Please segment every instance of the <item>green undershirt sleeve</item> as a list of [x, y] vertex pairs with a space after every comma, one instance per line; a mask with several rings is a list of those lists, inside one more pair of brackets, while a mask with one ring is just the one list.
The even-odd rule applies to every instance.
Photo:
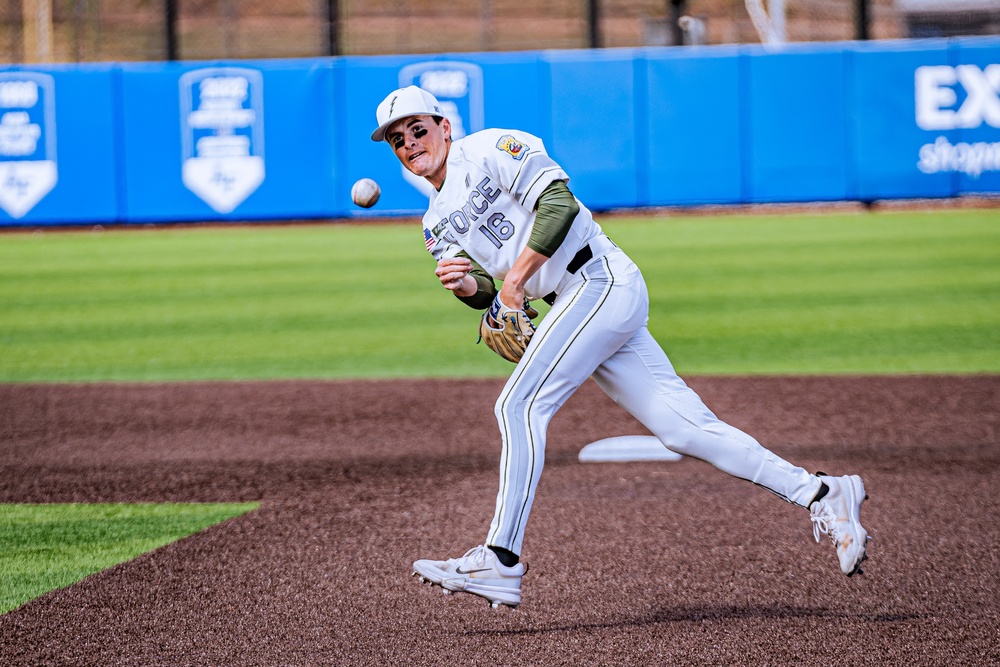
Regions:
[[537, 205], [537, 212], [528, 243], [529, 248], [547, 257], [551, 257], [564, 241], [572, 224], [580, 210], [579, 205], [564, 181], [553, 181], [540, 195]]
[[472, 308], [482, 310], [489, 308], [497, 292], [494, 280], [489, 274], [464, 251], [460, 251], [457, 256], [466, 258], [472, 260], [472, 270], [468, 273], [476, 280], [477, 286], [477, 292], [471, 296], [465, 297], [457, 296], [458, 299]]

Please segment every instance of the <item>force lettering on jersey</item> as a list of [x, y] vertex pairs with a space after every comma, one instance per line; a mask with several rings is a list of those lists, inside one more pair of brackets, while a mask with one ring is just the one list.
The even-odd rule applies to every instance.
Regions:
[[492, 183], [489, 177], [485, 177], [470, 192], [466, 202], [461, 208], [454, 211], [434, 226], [434, 235], [438, 237], [439, 233], [448, 223], [458, 235], [465, 235], [482, 217], [486, 219], [477, 227], [496, 248], [501, 248], [504, 242], [513, 236], [515, 229], [502, 211], [489, 211], [490, 207], [499, 197], [502, 191], [501, 187]]

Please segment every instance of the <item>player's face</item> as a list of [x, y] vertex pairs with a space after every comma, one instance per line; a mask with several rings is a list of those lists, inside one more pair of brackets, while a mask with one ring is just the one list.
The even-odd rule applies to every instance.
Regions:
[[391, 125], [386, 132], [386, 139], [403, 165], [411, 172], [428, 180], [438, 190], [444, 182], [451, 129], [448, 119], [444, 118], [438, 124], [432, 116], [423, 115], [404, 118]]

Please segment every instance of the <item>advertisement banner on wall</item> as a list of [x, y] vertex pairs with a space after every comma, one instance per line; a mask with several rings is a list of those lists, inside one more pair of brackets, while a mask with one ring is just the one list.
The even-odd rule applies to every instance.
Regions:
[[330, 215], [336, 170], [332, 168], [332, 139], [338, 114], [334, 107], [333, 61], [314, 59], [291, 59], [276, 61], [250, 61], [205, 65], [180, 63], [130, 63], [121, 65], [121, 122], [126, 190], [124, 200], [129, 222], [204, 220], [303, 219]]
[[260, 71], [246, 68], [225, 67], [200, 69], [188, 72], [180, 77], [181, 126], [182, 138], [182, 178], [185, 186], [219, 213], [230, 213], [259, 187], [265, 179], [263, 77]]
[[1000, 49], [995, 42], [958, 42], [938, 40], [914, 43], [889, 44], [879, 49], [858, 47], [854, 64], [855, 136], [860, 197], [866, 199], [909, 197], [948, 197], [967, 193], [994, 192], [1000, 188]]
[[0, 207], [14, 219], [22, 218], [57, 185], [58, 178], [56, 143], [55, 85], [52, 75], [29, 72], [2, 72], [0, 76]]
[[1000, 64], [991, 64], [983, 68], [973, 64], [962, 64], [957, 66], [943, 65], [922, 66], [915, 69], [915, 115], [917, 127], [937, 135], [933, 141], [919, 147], [917, 167], [923, 173], [959, 173], [976, 180], [986, 172], [1000, 170], [1000, 142], [980, 141], [973, 142], [959, 141], [953, 144], [944, 132], [948, 130], [974, 130], [984, 127], [1000, 128], [1000, 100], [997, 93], [1000, 88]]

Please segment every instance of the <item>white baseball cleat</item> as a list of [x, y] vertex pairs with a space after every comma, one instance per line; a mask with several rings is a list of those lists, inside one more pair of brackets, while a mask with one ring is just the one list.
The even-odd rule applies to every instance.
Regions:
[[519, 605], [521, 596], [521, 579], [527, 568], [522, 562], [512, 567], [507, 567], [500, 563], [493, 551], [484, 545], [469, 550], [462, 557], [444, 561], [418, 560], [413, 563], [414, 574], [419, 576], [423, 580], [442, 587], [446, 594], [453, 592], [466, 592], [486, 598], [494, 609], [501, 605], [515, 608]]
[[817, 502], [812, 503], [810, 510], [814, 536], [819, 543], [821, 534], [827, 534], [835, 545], [842, 571], [849, 577], [855, 574], [862, 574], [861, 565], [867, 558], [866, 550], [867, 542], [870, 538], [860, 522], [860, 511], [862, 503], [867, 498], [862, 479], [856, 475], [832, 477], [819, 473], [819, 477], [829, 488], [828, 493]]

